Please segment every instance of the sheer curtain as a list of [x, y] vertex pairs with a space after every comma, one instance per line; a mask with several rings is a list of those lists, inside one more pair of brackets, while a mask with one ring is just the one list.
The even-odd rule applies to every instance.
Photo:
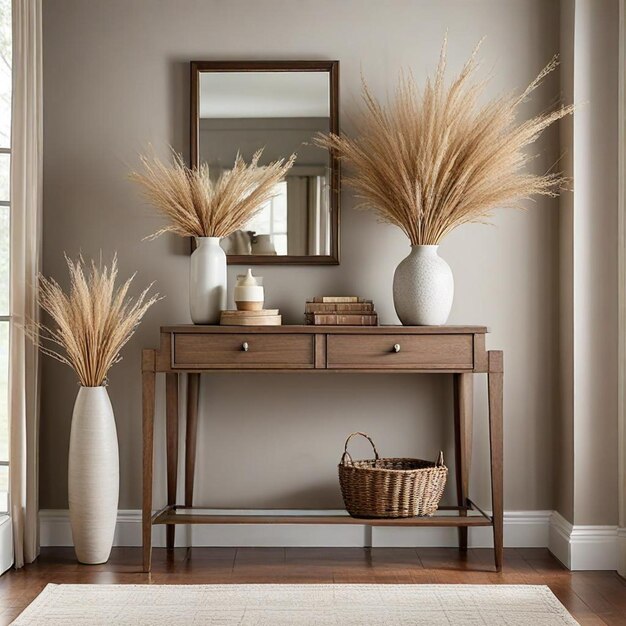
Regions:
[[18, 568], [34, 560], [39, 553], [38, 522], [38, 456], [39, 362], [37, 350], [23, 332], [23, 323], [37, 319], [36, 287], [41, 257], [42, 187], [42, 28], [41, 0], [12, 0], [13, 38], [12, 158], [11, 163], [11, 276], [10, 289], [11, 317], [9, 396], [10, 433], [10, 491], [14, 546], [14, 565]]

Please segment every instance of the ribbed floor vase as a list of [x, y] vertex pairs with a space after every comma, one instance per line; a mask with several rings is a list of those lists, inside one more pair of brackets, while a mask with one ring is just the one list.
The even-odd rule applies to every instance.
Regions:
[[410, 254], [399, 264], [394, 273], [393, 288], [393, 294], [395, 310], [400, 320], [403, 325], [442, 325], [446, 323], [451, 310], [454, 293], [454, 283], [452, 271], [447, 262], [438, 255], [438, 245], [416, 245], [411, 248]]
[[113, 411], [106, 388], [101, 387], [81, 387], [77, 396], [73, 412], [70, 438], [68, 480], [70, 519], [76, 556], [79, 562], [86, 564], [104, 564], [110, 556], [115, 530], [119, 497], [119, 457], [117, 433]]

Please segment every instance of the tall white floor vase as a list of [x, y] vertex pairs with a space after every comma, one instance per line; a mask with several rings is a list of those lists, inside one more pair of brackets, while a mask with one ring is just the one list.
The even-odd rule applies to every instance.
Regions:
[[72, 420], [70, 440], [68, 481], [70, 518], [74, 545], [77, 558], [81, 563], [90, 564], [104, 563], [108, 560], [113, 542], [119, 498], [119, 460], [118, 443], [114, 415], [106, 388], [101, 387], [81, 387], [75, 403]]
[[416, 245], [411, 247], [411, 252], [397, 267], [394, 275], [393, 292], [395, 310], [403, 325], [442, 325], [446, 323], [451, 310], [454, 293], [454, 283], [452, 271], [447, 262], [437, 254], [438, 245]]
[[220, 320], [220, 312], [226, 308], [227, 300], [227, 266], [225, 253], [219, 244], [220, 237], [196, 237], [197, 247], [191, 255], [190, 264], [190, 311], [193, 324], [218, 324]]

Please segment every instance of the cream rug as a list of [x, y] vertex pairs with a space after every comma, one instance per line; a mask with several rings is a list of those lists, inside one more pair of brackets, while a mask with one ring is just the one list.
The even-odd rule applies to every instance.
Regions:
[[514, 585], [272, 585], [120, 585], [94, 584], [90, 585], [50, 584], [13, 623], [20, 626], [41, 625], [51, 626], [62, 625], [183, 625], [294, 626], [330, 625], [337, 626], [481, 625], [534, 626], [577, 625], [575, 621], [546, 586]]

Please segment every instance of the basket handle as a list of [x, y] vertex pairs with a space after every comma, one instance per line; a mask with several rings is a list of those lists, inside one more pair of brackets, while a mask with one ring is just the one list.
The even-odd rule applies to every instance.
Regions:
[[370, 436], [365, 433], [361, 432], [354, 432], [349, 435], [345, 442], [344, 451], [341, 458], [340, 465], [346, 465], [345, 461], [348, 460], [350, 465], [352, 465], [353, 461], [351, 456], [348, 451], [348, 445], [350, 441], [354, 436], [359, 435], [367, 439], [370, 443], [373, 449], [376, 462], [380, 458], [377, 450], [375, 445]]
[[436, 462], [435, 465], [436, 467], [440, 467], [444, 466], [444, 458], [443, 451], [440, 451]]

